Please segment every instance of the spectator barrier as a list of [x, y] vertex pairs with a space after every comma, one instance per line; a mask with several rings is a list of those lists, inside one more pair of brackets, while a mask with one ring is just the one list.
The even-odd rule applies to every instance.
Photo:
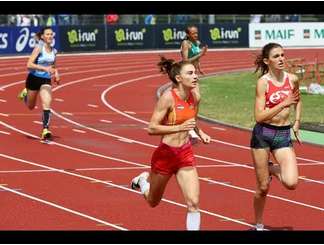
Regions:
[[[55, 38], [54, 44], [56, 49], [60, 52], [102, 51], [125, 50], [178, 49], [182, 41], [185, 37], [185, 31], [186, 25], [179, 24], [149, 25], [119, 25], [90, 25], [54, 26]], [[301, 47], [324, 46], [324, 23], [311, 22], [307, 23], [243, 23], [217, 23], [212, 25], [206, 24], [198, 24], [199, 34], [201, 40], [203, 44], [207, 44], [209, 48], [259, 48], [269, 42], [277, 42], [281, 44], [285, 47]], [[9, 54], [7, 55], [30, 53], [35, 45], [35, 40], [33, 37], [40, 27], [0, 27], [0, 55]]]

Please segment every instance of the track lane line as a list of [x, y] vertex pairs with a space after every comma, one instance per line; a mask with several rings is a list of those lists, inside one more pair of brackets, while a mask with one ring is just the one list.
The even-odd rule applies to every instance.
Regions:
[[[94, 181], [97, 183], [101, 183], [106, 185], [135, 193], [141, 195], [143, 194], [139, 191], [134, 190], [130, 188], [125, 187], [121, 185], [114, 184], [111, 182], [104, 181], [91, 177], [79, 174], [74, 173], [67, 171], [51, 167], [22, 159], [4, 154], [0, 153], [0, 157], [1, 157], [24, 163], [42, 168], [43, 168], [57, 172], [64, 174], [69, 175], [90, 181]], [[213, 216], [220, 218], [225, 219], [229, 221], [250, 227], [254, 227], [254, 225], [238, 220], [225, 216], [215, 213], [207, 211], [207, 210], [200, 209], [200, 212]], [[183, 204], [164, 198], [161, 199], [161, 200], [168, 203], [185, 208], [187, 208], [187, 206]]]
[[[52, 145], [55, 145], [59, 146], [76, 151], [95, 156], [104, 158], [134, 165], [143, 167], [147, 167], [150, 165], [136, 163], [113, 157], [111, 157], [96, 153], [84, 150], [79, 148], [73, 147], [60, 143], [55, 142], [51, 142]], [[271, 195], [268, 196], [274, 198], [284, 201], [300, 205], [305, 207], [312, 208], [316, 210], [321, 210], [321, 212], [323, 208], [308, 204], [301, 202], [288, 199], [279, 196]], [[39, 137], [11, 126], [0, 121], [0, 124], [4, 125], [13, 130], [29, 136], [33, 138], [41, 139]], [[255, 191], [245, 188], [243, 188], [232, 185], [227, 185], [227, 187], [231, 187], [235, 189], [238, 189], [243, 191], [248, 190], [248, 192], [253, 192]], [[206, 180], [206, 178], [204, 178], [198, 177], [202, 180], [217, 184], [222, 182], [214, 182], [210, 180]], [[316, 181], [322, 184], [324, 184], [322, 181]], [[0, 153], [0, 157], [5, 155]], [[60, 170], [60, 172], [64, 172], [64, 170]]]
[[2, 185], [0, 185], [1, 190], [2, 189], [13, 193], [24, 197], [41, 203], [51, 206], [64, 211], [67, 212], [80, 216], [84, 218], [89, 219], [96, 222], [115, 228], [119, 230], [127, 231], [127, 229], [123, 227], [116, 225], [113, 224], [108, 222], [94, 217], [65, 207], [54, 203], [28, 194], [6, 187]]

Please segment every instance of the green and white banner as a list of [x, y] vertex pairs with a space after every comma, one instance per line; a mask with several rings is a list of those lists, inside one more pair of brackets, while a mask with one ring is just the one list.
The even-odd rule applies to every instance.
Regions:
[[301, 47], [320, 46], [324, 46], [324, 23], [313, 22], [295, 23], [286, 23], [253, 23], [249, 24], [249, 47], [262, 47], [266, 44], [270, 42], [275, 42], [280, 44], [286, 47]]

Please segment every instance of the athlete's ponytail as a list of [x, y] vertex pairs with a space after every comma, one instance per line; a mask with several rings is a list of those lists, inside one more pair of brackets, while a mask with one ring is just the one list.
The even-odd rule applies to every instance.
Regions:
[[261, 70], [261, 74], [260, 77], [267, 73], [269, 70], [269, 69], [268, 65], [264, 63], [264, 59], [266, 58], [267, 60], [269, 57], [270, 51], [274, 48], [278, 48], [278, 47], [282, 48], [282, 46], [280, 44], [276, 43], [267, 43], [262, 49], [261, 54], [257, 55], [257, 56], [254, 63], [256, 65], [256, 69], [254, 72], [254, 73], [258, 72], [259, 68]]
[[183, 61], [177, 62], [176, 61], [172, 59], [168, 59], [163, 56], [160, 55], [160, 62], [157, 64], [160, 69], [160, 72], [164, 74], [168, 74], [168, 75], [170, 79], [174, 84], [178, 84], [178, 83], [176, 79], [176, 75], [179, 75], [183, 65], [190, 64], [192, 64], [191, 63], [187, 61]]
[[42, 40], [42, 37], [40, 37], [44, 34], [45, 30], [49, 30], [48, 29], [52, 30], [53, 29], [49, 26], [45, 26], [47, 27], [43, 27], [41, 30], [36, 33], [34, 37], [36, 41], [38, 41]]

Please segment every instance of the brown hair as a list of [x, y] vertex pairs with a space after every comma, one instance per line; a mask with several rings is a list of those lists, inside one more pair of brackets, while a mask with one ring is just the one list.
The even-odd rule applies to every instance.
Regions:
[[42, 40], [41, 36], [44, 34], [45, 30], [49, 30], [48, 29], [52, 30], [53, 29], [49, 26], [45, 26], [47, 27], [43, 27], [40, 31], [36, 33], [34, 37], [37, 41]]
[[181, 70], [184, 65], [191, 64], [191, 63], [187, 61], [183, 61], [177, 62], [176, 61], [172, 59], [168, 59], [163, 56], [160, 56], [160, 62], [156, 65], [160, 68], [160, 72], [164, 74], [168, 74], [168, 75], [170, 79], [174, 84], [178, 84], [178, 82], [175, 77], [177, 76], [175, 75], [179, 75]]
[[254, 73], [258, 72], [259, 68], [261, 70], [261, 74], [260, 77], [267, 73], [269, 69], [268, 65], [264, 63], [263, 59], [265, 58], [269, 58], [270, 51], [274, 48], [280, 47], [281, 49], [282, 47], [280, 44], [276, 43], [269, 43], [262, 47], [262, 49], [261, 54], [257, 55], [256, 59], [254, 63], [256, 65], [256, 69]]

